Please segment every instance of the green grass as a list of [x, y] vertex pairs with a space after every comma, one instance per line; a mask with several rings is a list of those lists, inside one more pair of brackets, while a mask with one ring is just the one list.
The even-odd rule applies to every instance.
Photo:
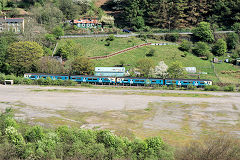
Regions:
[[[117, 38], [113, 41], [109, 42], [111, 43], [110, 46], [105, 46], [106, 42], [106, 40], [105, 42], [106, 37], [102, 37], [100, 38], [77, 38], [71, 39], [75, 42], [79, 44], [84, 47], [85, 53], [86, 56], [88, 57], [101, 56], [106, 55], [122, 50], [136, 45], [146, 43], [138, 38], [133, 37], [127, 38]], [[62, 39], [59, 44], [59, 46], [63, 45], [68, 39]]]

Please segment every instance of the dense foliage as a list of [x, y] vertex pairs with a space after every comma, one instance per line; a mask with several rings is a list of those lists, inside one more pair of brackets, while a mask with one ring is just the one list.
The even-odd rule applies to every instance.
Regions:
[[165, 28], [169, 29], [191, 27], [197, 24], [202, 21], [206, 21], [212, 24], [216, 24], [215, 27], [227, 28], [231, 28], [234, 23], [239, 22], [240, 18], [239, 17], [240, 7], [239, 9], [240, 1], [238, 0], [201, 0], [180, 0], [176, 1], [172, 0], [112, 0], [108, 3], [112, 10], [120, 11], [123, 13], [121, 14], [123, 21], [128, 23], [121, 23], [122, 26], [136, 27], [137, 28], [142, 27], [145, 25], [153, 27]]
[[9, 65], [10, 66], [10, 70], [17, 75], [26, 73], [27, 72], [32, 72], [36, 70], [34, 67], [36, 62], [43, 56], [43, 50], [41, 46], [35, 42], [31, 42], [27, 41], [23, 42], [22, 41], [14, 43], [13, 44], [9, 46], [8, 50], [7, 61], [6, 61]]
[[221, 56], [225, 54], [227, 50], [227, 45], [225, 41], [223, 40], [225, 39], [221, 39], [217, 40], [217, 41], [214, 45], [212, 49], [212, 53], [217, 56]]
[[40, 126], [27, 126], [21, 123], [17, 123], [15, 120], [11, 109], [6, 109], [6, 111], [0, 114], [0, 157], [3, 159], [95, 159], [99, 160], [114, 159], [134, 159], [138, 160], [149, 159], [173, 160], [174, 158], [173, 150], [159, 137], [147, 138], [146, 140], [136, 139], [132, 141], [128, 139], [117, 136], [110, 131], [106, 130], [89, 130], [73, 128], [70, 128], [66, 126], [61, 126], [53, 130], [44, 128]]

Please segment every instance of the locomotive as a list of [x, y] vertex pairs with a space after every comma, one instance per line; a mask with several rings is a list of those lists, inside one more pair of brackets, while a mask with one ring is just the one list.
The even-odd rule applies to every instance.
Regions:
[[186, 87], [190, 85], [198, 87], [204, 87], [210, 85], [212, 85], [212, 80], [202, 79], [171, 79], [151, 78], [131, 77], [111, 77], [103, 76], [83, 75], [65, 75], [51, 74], [31, 73], [26, 73], [25, 72], [24, 77], [29, 79], [36, 80], [41, 78], [45, 79], [49, 77], [53, 80], [70, 80], [75, 81], [79, 83], [87, 83], [103, 85], [117, 85], [136, 86], [153, 85], [157, 85], [161, 86], [165, 85], [168, 86], [175, 85], [181, 87]]

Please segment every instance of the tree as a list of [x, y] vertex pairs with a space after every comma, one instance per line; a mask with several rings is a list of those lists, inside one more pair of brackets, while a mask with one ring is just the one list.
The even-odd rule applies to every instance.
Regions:
[[43, 56], [43, 50], [41, 46], [35, 42], [31, 42], [27, 41], [24, 42], [20, 41], [21, 42], [16, 42], [11, 44], [8, 49], [7, 62], [10, 66], [11, 71], [16, 74], [18, 75], [23, 74], [27, 72], [32, 72], [36, 70], [35, 67], [36, 62]]
[[167, 75], [168, 66], [163, 62], [165, 61], [160, 61], [158, 65], [156, 66], [154, 71], [155, 75], [161, 77], [161, 78], [165, 78]]
[[51, 34], [45, 34], [46, 43], [44, 44], [48, 47], [52, 47], [54, 43], [55, 44], [57, 42], [56, 37], [55, 35]]
[[10, 44], [12, 44], [14, 42], [18, 41], [17, 36], [17, 35], [11, 32], [2, 32], [4, 33], [0, 33], [0, 72], [8, 73], [7, 72], [7, 67], [6, 60], [7, 50]]
[[210, 24], [207, 22], [201, 22], [192, 30], [193, 34], [194, 37], [198, 39], [196, 40], [207, 42], [212, 42], [214, 41], [214, 37], [213, 32], [211, 29]]
[[232, 50], [230, 49], [235, 49], [236, 47], [239, 43], [239, 37], [237, 33], [229, 33], [227, 37], [227, 41], [226, 39], [227, 43], [228, 50], [229, 49]]
[[145, 26], [145, 22], [142, 16], [136, 16], [138, 17], [134, 17], [131, 22], [133, 27], [134, 28], [141, 29]]
[[240, 34], [240, 23], [235, 23], [232, 28], [239, 36]]
[[57, 25], [62, 22], [63, 18], [63, 14], [61, 10], [60, 10], [52, 4], [45, 4], [47, 5], [35, 7], [31, 9], [31, 14], [32, 12], [33, 16], [39, 24], [43, 24], [48, 27], [51, 28]]
[[212, 49], [212, 53], [217, 56], [221, 56], [225, 54], [227, 50], [227, 46], [226, 42], [222, 39], [219, 39], [215, 44]]
[[192, 50], [193, 54], [195, 54], [197, 56], [208, 56], [210, 53], [210, 48], [207, 43], [203, 42], [197, 42]]
[[176, 62], [172, 63], [172, 64], [167, 70], [169, 77], [174, 79], [178, 78], [182, 78], [185, 74], [185, 70], [179, 62]]
[[77, 16], [79, 12], [78, 7], [76, 4], [74, 4], [72, 0], [59, 0], [59, 8], [62, 12], [64, 15], [66, 19], [75, 19]]
[[38, 73], [42, 73], [55, 74], [60, 74], [64, 73], [64, 67], [61, 62], [56, 59], [53, 58], [48, 56], [44, 56], [46, 57], [42, 57], [36, 64], [36, 68]]
[[4, 10], [4, 8], [5, 8], [7, 4], [7, 0], [0, 0], [0, 11]]
[[78, 56], [83, 56], [84, 54], [84, 50], [82, 46], [80, 45], [82, 44], [78, 44], [71, 40], [67, 40], [65, 44], [64, 42], [64, 45], [59, 47], [56, 53], [57, 56], [61, 56], [63, 60], [67, 60]]
[[143, 58], [139, 60], [139, 62], [138, 60], [136, 64], [138, 69], [140, 70], [141, 74], [147, 77], [149, 75], [151, 68], [154, 68], [155, 64], [154, 66], [154, 61], [148, 58]]
[[45, 26], [39, 25], [39, 24], [36, 20], [31, 18], [31, 19], [28, 20], [28, 23], [25, 23], [25, 28], [23, 34], [22, 32], [23, 37], [20, 39], [23, 41], [33, 41], [38, 43], [39, 44], [43, 45], [44, 43], [44, 36], [47, 32], [44, 27]]
[[53, 30], [52, 32], [54, 36], [55, 35], [56, 38], [58, 39], [62, 36], [64, 35], [64, 31], [62, 27], [60, 26], [56, 26]]
[[81, 56], [76, 57], [73, 61], [72, 59], [71, 66], [71, 74], [89, 74], [93, 72], [94, 70], [94, 66], [92, 62], [92, 60], [91, 62], [88, 58]]
[[189, 51], [191, 50], [192, 46], [192, 42], [187, 40], [183, 40], [179, 47], [178, 48], [182, 51], [190, 52]]

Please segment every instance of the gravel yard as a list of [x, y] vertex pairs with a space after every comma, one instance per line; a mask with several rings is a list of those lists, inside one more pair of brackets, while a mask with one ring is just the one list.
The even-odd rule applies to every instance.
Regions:
[[[0, 110], [2, 111], [7, 107], [13, 107], [16, 111], [16, 118], [25, 119], [31, 122], [49, 125], [65, 124], [85, 128], [108, 128], [120, 133], [120, 134], [128, 136], [129, 132], [140, 137], [160, 135], [167, 139], [170, 138], [166, 131], [173, 132], [178, 132], [182, 135], [193, 136], [208, 130], [208, 133], [217, 130], [224, 130], [240, 136], [240, 93], [213, 92], [191, 91], [159, 90], [137, 90], [103, 89], [82, 88], [54, 87], [28, 86], [8, 86], [0, 85]], [[210, 97], [201, 97], [203, 94]]]

